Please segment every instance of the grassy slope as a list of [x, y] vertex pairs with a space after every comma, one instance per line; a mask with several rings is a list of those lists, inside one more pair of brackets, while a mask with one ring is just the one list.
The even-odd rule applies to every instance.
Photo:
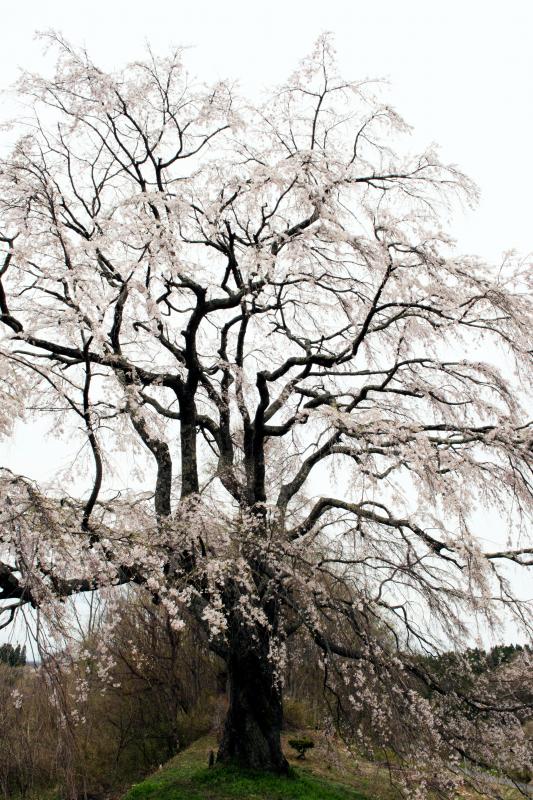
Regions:
[[173, 759], [156, 773], [130, 789], [122, 800], [225, 800], [229, 798], [239, 798], [243, 800], [349, 800], [391, 800], [392, 792], [383, 774], [355, 764], [352, 757], [335, 753], [333, 764], [322, 750], [311, 751], [305, 761], [297, 761], [289, 755], [294, 774], [291, 778], [245, 772], [235, 768], [217, 767], [209, 769], [207, 765], [209, 751], [216, 748], [214, 740], [205, 736]]

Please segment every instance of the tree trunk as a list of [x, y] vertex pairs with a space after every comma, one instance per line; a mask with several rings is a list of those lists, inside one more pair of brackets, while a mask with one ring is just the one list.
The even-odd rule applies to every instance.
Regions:
[[282, 693], [280, 684], [276, 679], [272, 663], [269, 659], [268, 636], [256, 630], [254, 639], [243, 625], [241, 630], [232, 643], [231, 654], [228, 660], [229, 706], [225, 722], [223, 735], [217, 757], [217, 762], [235, 762], [247, 768], [286, 774], [290, 768], [281, 748], [282, 706]]

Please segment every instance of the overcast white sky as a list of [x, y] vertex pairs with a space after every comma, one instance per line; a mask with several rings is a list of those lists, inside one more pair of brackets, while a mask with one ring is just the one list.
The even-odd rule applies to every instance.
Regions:
[[[258, 93], [264, 85], [281, 82], [310, 49], [315, 38], [323, 31], [335, 32], [341, 71], [349, 78], [384, 77], [390, 81], [390, 101], [415, 128], [416, 143], [436, 142], [441, 145], [443, 157], [458, 164], [481, 188], [481, 203], [477, 210], [458, 217], [451, 228], [461, 249], [497, 262], [505, 250], [514, 248], [525, 254], [533, 250], [532, 200], [533, 174], [533, 0], [324, 0], [268, 0], [259, 3], [252, 0], [156, 0], [94, 0], [90, 4], [63, 0], [4, 0], [2, 11], [2, 40], [0, 50], [0, 88], [9, 88], [21, 67], [39, 71], [45, 64], [42, 43], [34, 39], [34, 31], [55, 28], [76, 44], [86, 46], [96, 63], [109, 70], [141, 55], [145, 41], [158, 53], [176, 45], [189, 46], [188, 63], [190, 71], [207, 80], [219, 78], [237, 79], [248, 94]], [[36, 453], [35, 430], [20, 431], [15, 444], [0, 448], [3, 464], [43, 479], [60, 451], [51, 446]], [[0, 121], [11, 115], [12, 105], [7, 98], [0, 105]]]

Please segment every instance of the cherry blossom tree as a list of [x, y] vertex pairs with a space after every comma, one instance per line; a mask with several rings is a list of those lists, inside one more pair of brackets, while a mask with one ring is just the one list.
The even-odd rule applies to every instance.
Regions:
[[[187, 75], [180, 52], [130, 64], [121, 73], [107, 74], [56, 34], [48, 36], [59, 57], [53, 78], [25, 75], [18, 86], [29, 110], [14, 151], [0, 162], [1, 321], [0, 430], [7, 436], [27, 405], [53, 416], [58, 433], [84, 432], [86, 495], [65, 484], [61, 495], [5, 469], [1, 473], [0, 594], [4, 626], [28, 603], [57, 625], [67, 596], [134, 583], [166, 608], [177, 630], [193, 615], [205, 632], [211, 648], [228, 664], [229, 706], [218, 758], [283, 772], [288, 768], [281, 746], [283, 663], [292, 634], [307, 637], [320, 652], [325, 684], [354, 735], [394, 750], [422, 786], [453, 791], [461, 762], [519, 769], [532, 758], [521, 724], [528, 711], [518, 692], [527, 672], [527, 657], [516, 659], [495, 684], [479, 676], [459, 687], [445, 682], [430, 666], [440, 651], [467, 646], [477, 625], [495, 630], [509, 616], [530, 635], [530, 607], [513, 593], [510, 569], [525, 570], [533, 564], [533, 548], [526, 531], [531, 499], [531, 424], [524, 413], [532, 329], [527, 264], [510, 253], [497, 270], [473, 257], [459, 256], [439, 223], [456, 203], [475, 200], [475, 189], [457, 168], [442, 163], [434, 149], [413, 156], [407, 149], [408, 126], [380, 97], [378, 85], [339, 78], [330, 37], [324, 36], [294, 74], [259, 104], [251, 105], [228, 82], [205, 86]], [[111, 493], [113, 452], [132, 465], [147, 453], [150, 491]], [[476, 512], [484, 506], [501, 527], [499, 546], [488, 548]]]

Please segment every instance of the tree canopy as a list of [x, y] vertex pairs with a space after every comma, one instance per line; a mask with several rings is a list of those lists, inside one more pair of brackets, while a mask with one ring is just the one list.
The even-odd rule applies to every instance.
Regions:
[[[531, 658], [526, 650], [502, 674], [498, 690], [481, 676], [464, 694], [448, 690], [421, 657], [468, 644], [475, 619], [495, 629], [508, 616], [530, 634], [530, 607], [515, 595], [505, 565], [532, 566], [533, 548], [526, 527], [531, 504], [531, 424], [524, 410], [532, 347], [528, 265], [510, 253], [496, 269], [456, 250], [440, 223], [455, 203], [475, 201], [475, 188], [455, 166], [442, 163], [434, 148], [413, 156], [406, 146], [408, 127], [370, 81], [352, 82], [338, 76], [331, 38], [324, 36], [287, 82], [253, 105], [228, 82], [205, 86], [189, 76], [178, 51], [163, 59], [153, 54], [110, 75], [58, 36], [50, 36], [59, 58], [53, 78], [25, 75], [18, 86], [32, 112], [12, 153], [0, 160], [0, 322], [0, 430], [7, 436], [26, 407], [54, 416], [59, 434], [74, 419], [89, 457], [84, 497], [65, 487], [64, 497], [4, 469], [0, 480], [0, 597], [6, 622], [28, 602], [56, 620], [68, 595], [135, 582], [167, 609], [177, 630], [191, 614], [202, 625], [214, 651], [228, 662], [230, 705], [219, 757], [283, 771], [287, 766], [278, 741], [282, 714], [281, 666], [290, 636], [303, 631], [323, 654], [324, 681], [339, 699], [338, 707], [357, 735], [395, 750], [407, 765], [443, 765], [435, 780], [442, 791], [453, 788], [459, 758], [510, 769], [531, 759], [521, 724], [527, 709], [515, 696]], [[150, 492], [111, 493], [114, 452], [133, 465], [143, 450], [150, 456]], [[483, 506], [501, 517], [501, 546], [487, 548], [475, 512]], [[363, 707], [372, 730], [356, 727]]]

